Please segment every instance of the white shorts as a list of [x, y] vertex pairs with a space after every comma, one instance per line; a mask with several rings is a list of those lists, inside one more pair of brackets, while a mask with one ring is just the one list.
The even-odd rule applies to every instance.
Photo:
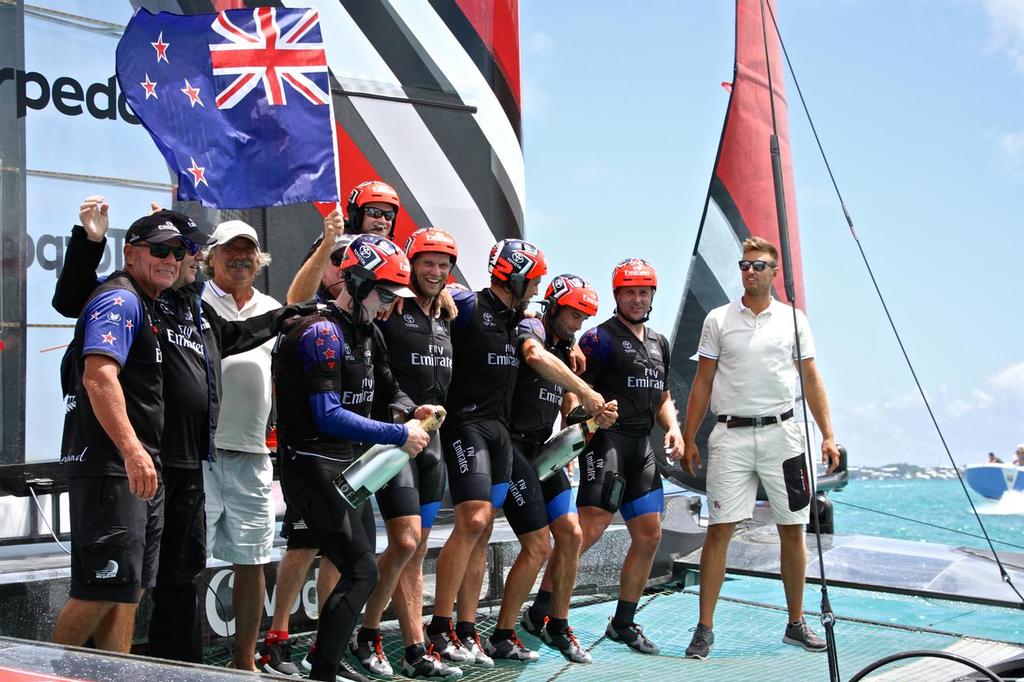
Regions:
[[779, 424], [757, 427], [739, 427], [730, 429], [723, 423], [717, 423], [708, 439], [707, 495], [709, 511], [709, 524], [732, 523], [751, 518], [759, 480], [764, 488], [771, 506], [774, 523], [781, 525], [805, 524], [809, 521], [810, 483], [808, 472], [803, 430], [796, 420], [790, 419]]
[[206, 498], [207, 536], [207, 551], [209, 556], [237, 565], [262, 565], [270, 562], [275, 528], [274, 504], [272, 495], [273, 471], [269, 455], [218, 449], [216, 461], [203, 473]]

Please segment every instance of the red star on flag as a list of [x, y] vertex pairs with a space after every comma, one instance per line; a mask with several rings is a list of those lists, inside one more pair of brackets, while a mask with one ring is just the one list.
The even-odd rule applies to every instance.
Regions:
[[152, 82], [149, 77], [147, 72], [145, 78], [147, 79], [145, 81], [140, 83], [144, 88], [146, 92], [145, 98], [147, 101], [150, 97], [158, 99], [158, 96], [156, 90], [157, 82]]
[[332, 341], [338, 342], [339, 338], [337, 335], [332, 334], [331, 337]]
[[330, 334], [330, 330], [325, 326], [321, 328], [320, 334], [324, 335], [328, 335]]
[[329, 348], [325, 349], [323, 354], [326, 359], [331, 359], [335, 357], [336, 353], [332, 348]]
[[116, 296], [113, 300], [112, 298], [112, 303], [119, 306], [123, 305], [124, 301], [123, 297], [119, 296]]
[[210, 187], [205, 177], [206, 168], [198, 166], [195, 161], [194, 158], [190, 157], [192, 165], [186, 170], [193, 175], [194, 184], [197, 188], [199, 184], [204, 184]]
[[107, 343], [113, 345], [116, 340], [112, 333], [108, 332], [102, 336], [103, 343]]
[[185, 88], [182, 88], [180, 91], [188, 96], [190, 100], [190, 104], [193, 109], [197, 103], [201, 106], [205, 107], [205, 105], [202, 101], [199, 96], [200, 89], [192, 87], [187, 79], [185, 79]]
[[99, 311], [95, 311], [95, 312], [91, 314], [90, 319], [96, 321], [94, 320], [98, 320], [100, 316], [100, 312]]
[[128, 319], [125, 323], [125, 328], [129, 330], [133, 329], [134, 325], [132, 320]]
[[317, 344], [315, 345], [321, 346], [324, 344], [324, 340], [321, 338], [317, 338], [315, 342]]
[[167, 56], [167, 49], [170, 45], [170, 43], [164, 43], [162, 37], [162, 32], [160, 32], [157, 42], [151, 43], [156, 51], [156, 57], [158, 64], [162, 59], [165, 63], [169, 63]]

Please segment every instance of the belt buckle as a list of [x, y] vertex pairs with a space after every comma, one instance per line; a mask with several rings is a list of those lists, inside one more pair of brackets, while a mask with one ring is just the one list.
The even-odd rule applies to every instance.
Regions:
[[762, 417], [754, 417], [753, 420], [753, 426], [756, 427], [763, 427], [764, 425], [764, 418]]

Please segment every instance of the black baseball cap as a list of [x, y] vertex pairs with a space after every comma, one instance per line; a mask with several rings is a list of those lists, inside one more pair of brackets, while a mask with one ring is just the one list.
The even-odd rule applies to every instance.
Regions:
[[201, 246], [209, 245], [213, 242], [210, 234], [200, 229], [194, 219], [180, 212], [168, 209], [162, 209], [152, 214], [153, 217], [160, 217], [170, 221], [179, 231], [183, 237]]

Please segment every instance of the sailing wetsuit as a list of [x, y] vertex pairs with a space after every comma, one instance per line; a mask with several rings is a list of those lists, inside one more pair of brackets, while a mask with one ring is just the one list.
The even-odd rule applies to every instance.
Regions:
[[[532, 464], [542, 445], [551, 435], [553, 426], [560, 413], [564, 388], [542, 377], [526, 362], [519, 370], [515, 388], [510, 428], [512, 440], [513, 460], [509, 493], [504, 504], [505, 516], [516, 534], [521, 535], [541, 529], [564, 514], [577, 512], [568, 477], [563, 470], [541, 482]], [[527, 340], [532, 339], [542, 344], [545, 349], [567, 364], [571, 343], [555, 345], [553, 337], [549, 337], [542, 320], [528, 317], [520, 322], [517, 330], [520, 348]]]
[[362, 509], [353, 511], [338, 493], [333, 481], [340, 467], [351, 461], [359, 443], [403, 444], [407, 437], [407, 427], [368, 419], [376, 392], [395, 409], [410, 414], [415, 407], [387, 369], [385, 348], [380, 334], [373, 325], [356, 325], [348, 314], [330, 304], [324, 312], [304, 318], [285, 338], [273, 360], [273, 368], [278, 404], [278, 432], [282, 488], [290, 508], [298, 512], [324, 555], [340, 570], [341, 578], [321, 609], [311, 678], [332, 680], [360, 613], [377, 582], [378, 574], [371, 529], [362, 524]]
[[579, 506], [597, 506], [611, 512], [621, 509], [622, 517], [627, 520], [643, 514], [663, 511], [663, 487], [656, 466], [649, 436], [662, 402], [670, 363], [669, 345], [663, 336], [645, 327], [643, 342], [615, 316], [584, 334], [580, 341], [580, 348], [587, 357], [587, 367], [583, 376], [607, 401], [618, 400], [619, 418], [611, 428], [598, 431], [580, 457], [581, 479], [577, 502]]
[[441, 428], [441, 438], [453, 504], [472, 500], [490, 501], [495, 508], [502, 506], [507, 495], [511, 470], [511, 446], [508, 428], [513, 393], [520, 362], [516, 330], [521, 315], [504, 305], [489, 288], [478, 292], [456, 290], [452, 292], [459, 313], [451, 326], [452, 342], [456, 358], [447, 401], [447, 417]]
[[[416, 405], [444, 405], [452, 375], [453, 357], [449, 321], [429, 317], [415, 300], [409, 299], [404, 302], [402, 313], [377, 322], [386, 342], [392, 373]], [[387, 520], [403, 516], [420, 515], [422, 528], [431, 528], [440, 506], [443, 493], [445, 476], [439, 432], [433, 431], [429, 445], [386, 485], [375, 494], [382, 517]]]

